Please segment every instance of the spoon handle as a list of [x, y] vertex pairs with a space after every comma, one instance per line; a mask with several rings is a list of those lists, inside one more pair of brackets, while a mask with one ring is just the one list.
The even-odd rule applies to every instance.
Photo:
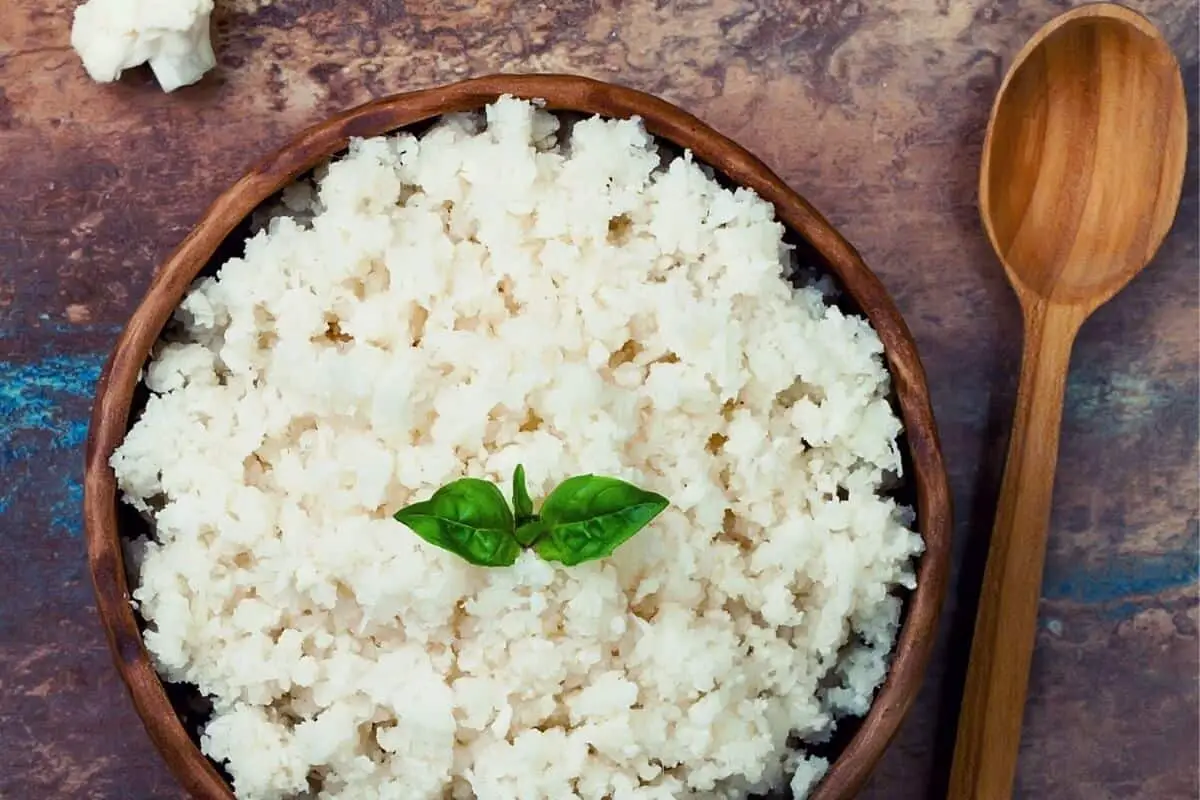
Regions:
[[978, 610], [959, 723], [948, 800], [991, 800], [1011, 797], [1021, 733], [1022, 719], [1035, 637], [1065, 387], [1072, 345], [1083, 316], [1074, 308], [1031, 302], [1026, 309], [1024, 348], [1014, 420]]

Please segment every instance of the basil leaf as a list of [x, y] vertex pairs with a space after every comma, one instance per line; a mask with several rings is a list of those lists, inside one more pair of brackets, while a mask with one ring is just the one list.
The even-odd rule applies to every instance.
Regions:
[[517, 527], [515, 534], [515, 538], [520, 545], [525, 548], [533, 546], [548, 530], [546, 523], [542, 520], [535, 518]]
[[670, 504], [666, 498], [614, 478], [587, 475], [571, 478], [559, 485], [543, 503], [539, 514], [548, 531], [533, 546], [540, 558], [570, 566], [609, 556], [619, 546], [647, 525]]
[[523, 465], [518, 465], [514, 471], [512, 491], [513, 495], [513, 508], [515, 512], [516, 526], [519, 528], [535, 518], [533, 504], [527, 489], [525, 471]]
[[514, 537], [514, 518], [503, 495], [497, 487], [486, 481], [466, 477], [440, 488], [430, 500], [409, 505], [393, 516], [427, 542], [457, 555], [472, 564], [485, 567], [508, 566], [515, 562], [522, 549]]

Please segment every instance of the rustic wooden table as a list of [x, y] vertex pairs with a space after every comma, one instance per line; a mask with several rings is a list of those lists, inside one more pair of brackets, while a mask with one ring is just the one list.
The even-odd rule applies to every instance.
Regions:
[[[566, 71], [629, 84], [681, 104], [760, 155], [840, 226], [892, 291], [923, 349], [957, 503], [956, 581], [924, 693], [866, 793], [879, 798], [939, 797], [944, 786], [972, 614], [1013, 399], [1019, 331], [1017, 308], [976, 219], [976, 168], [989, 106], [1005, 66], [1030, 33], [1069, 3], [1046, 0], [694, 0], [676, 3], [627, 0], [446, 0], [219, 0], [214, 35], [221, 65], [203, 84], [166, 97], [141, 70], [112, 87], [92, 84], [68, 46], [72, 0], [6, 0], [0, 14], [0, 647], [0, 798], [179, 798], [115, 677], [94, 613], [80, 529], [82, 448], [92, 387], [105, 355], [159, 262], [214, 197], [250, 164], [311, 122], [372, 97], [496, 71]], [[1019, 795], [1037, 798], [1195, 798], [1198, 786], [1197, 496], [1198, 378], [1197, 30], [1195, 0], [1146, 0], [1134, 4], [1164, 28], [1185, 70], [1192, 134], [1184, 199], [1176, 226], [1150, 270], [1083, 328], [1069, 385], [1053, 529], [1019, 778]]]

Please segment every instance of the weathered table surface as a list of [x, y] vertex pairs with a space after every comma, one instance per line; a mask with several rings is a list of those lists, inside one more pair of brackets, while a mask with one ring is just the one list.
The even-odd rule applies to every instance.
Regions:
[[[447, 0], [274, 0], [219, 0], [214, 33], [221, 66], [201, 85], [166, 97], [141, 70], [113, 87], [90, 83], [68, 45], [72, 0], [6, 0], [0, 10], [0, 607], [0, 798], [178, 798], [179, 794], [141, 728], [112, 668], [94, 613], [80, 530], [81, 456], [91, 392], [103, 358], [159, 262], [214, 197], [251, 163], [315, 120], [373, 97], [495, 71], [560, 71], [586, 74], [649, 90], [683, 106], [755, 151], [838, 224], [891, 289], [923, 348], [957, 505], [956, 579], [935, 659], [920, 701], [866, 793], [873, 798], [939, 797], [944, 785], [974, 603], [1012, 405], [1019, 334], [1018, 310], [976, 219], [976, 169], [988, 110], [1003, 70], [1029, 34], [1068, 3], [1045, 0], [692, 0], [675, 4], [629, 0]], [[1083, 328], [1069, 385], [1050, 551], [1019, 778], [1019, 795], [1040, 798], [1181, 798], [1198, 796], [1197, 627], [1198, 216], [1196, 138], [1197, 37], [1195, 0], [1148, 0], [1134, 4], [1165, 29], [1185, 70], [1192, 130], [1185, 196], [1175, 228], [1149, 271]]]

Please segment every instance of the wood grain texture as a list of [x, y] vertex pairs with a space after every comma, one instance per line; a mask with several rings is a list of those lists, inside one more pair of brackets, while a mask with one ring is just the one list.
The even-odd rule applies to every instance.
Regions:
[[[594, 2], [385, 3], [356, 0], [217, 1], [218, 70], [199, 86], [164, 97], [140, 71], [108, 88], [90, 84], [67, 46], [70, 0], [9, 0], [0, 14], [0, 311], [0, 585], [0, 797], [142, 799], [182, 796], [130, 707], [96, 620], [81, 539], [82, 445], [94, 383], [112, 343], [160, 264], [212, 200], [250, 165], [311, 123], [373, 97], [497, 71], [554, 70], [613, 80], [666, 97], [748, 148], [831, 219], [881, 278], [912, 328], [924, 359], [956, 503], [955, 581], [924, 690], [863, 796], [907, 800], [944, 792], [965, 657], [1013, 406], [1018, 362], [1019, 311], [979, 223], [975, 195], [980, 150], [993, 96], [1007, 65], [1028, 36], [1069, 3], [1052, 0], [980, 0]], [[1165, 30], [1184, 69], [1190, 115], [1188, 176], [1178, 220], [1151, 267], [1081, 329], [1066, 395], [1062, 445], [1016, 794], [1028, 798], [1192, 798], [1198, 794], [1197, 654], [1197, 366], [1197, 37], [1194, 0], [1144, 0], [1133, 4]]]
[[1147, 266], [1173, 223], [1181, 192], [1187, 147], [1187, 122], [1182, 77], [1170, 49], [1149, 21], [1119, 4], [1097, 3], [1070, 10], [1046, 24], [1018, 54], [998, 92], [984, 143], [979, 191], [982, 223], [1016, 292], [1024, 316], [1023, 351], [1015, 412], [973, 637], [949, 785], [949, 800], [1002, 800], [1012, 796], [1037, 620], [1058, 454], [1061, 420], [1072, 347], [1083, 321]]

